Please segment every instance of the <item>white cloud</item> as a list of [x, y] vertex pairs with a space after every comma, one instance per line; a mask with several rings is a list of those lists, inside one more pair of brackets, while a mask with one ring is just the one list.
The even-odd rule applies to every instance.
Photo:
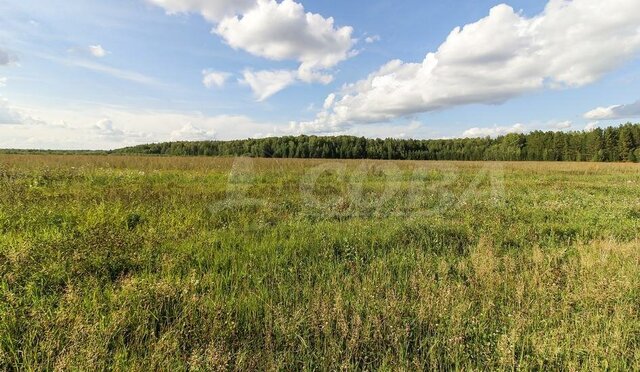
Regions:
[[288, 128], [279, 129], [277, 132], [281, 135], [311, 135], [334, 136], [347, 135], [359, 137], [378, 138], [411, 138], [415, 139], [422, 138], [442, 138], [431, 127], [424, 125], [421, 122], [414, 120], [406, 122], [400, 121], [392, 124], [384, 123], [362, 124], [356, 124], [346, 127], [336, 127], [332, 128], [324, 127], [301, 127], [297, 122], [290, 122]]
[[2, 87], [6, 86], [7, 80], [7, 78], [5, 77], [0, 77], [0, 87]]
[[[83, 46], [79, 46], [73, 47], [68, 49], [68, 52], [74, 54], [81, 55], [85, 57], [103, 58], [112, 53], [106, 50], [101, 44], [97, 44], [95, 45]], [[48, 56], [44, 56], [45, 58]]]
[[179, 129], [172, 131], [169, 138], [173, 141], [191, 141], [206, 140], [210, 140], [214, 139], [216, 134], [215, 131], [207, 131], [203, 129], [199, 128], [195, 126], [191, 123], [187, 123]]
[[10, 103], [8, 100], [0, 98], [0, 125], [22, 125], [26, 124], [31, 125], [40, 125], [44, 122], [37, 118], [30, 115], [19, 108], [12, 105]]
[[341, 133], [335, 133], [338, 134], [343, 134], [373, 138], [410, 138], [414, 139], [423, 138], [436, 138], [438, 137], [437, 133], [432, 130], [434, 129], [422, 124], [421, 122], [413, 120], [405, 123], [395, 123], [392, 125], [382, 124], [374, 125], [370, 124], [362, 125], [356, 125]]
[[218, 138], [227, 140], [241, 138], [256, 137], [263, 133], [278, 135], [286, 133], [287, 127], [255, 121], [245, 116], [233, 115], [215, 115], [211, 116], [196, 112], [184, 112], [134, 109], [91, 104], [75, 105], [71, 108], [12, 105], [5, 101], [0, 101], [0, 122], [5, 125], [0, 125], [0, 148], [98, 149], [112, 149], [139, 144], [175, 140], [201, 140]]
[[629, 59], [640, 50], [640, 2], [636, 0], [573, 0], [550, 0], [542, 13], [532, 18], [526, 17], [504, 4], [492, 8], [488, 16], [474, 23], [455, 28], [435, 52], [427, 54], [421, 63], [407, 63], [397, 60], [389, 62], [363, 80], [346, 86], [338, 93], [339, 97], [331, 108], [320, 113], [314, 121], [299, 123], [303, 127], [333, 127], [359, 123], [387, 121], [397, 117], [473, 103], [498, 104], [517, 96], [546, 87], [553, 88], [576, 87], [591, 83]]
[[[231, 1], [226, 0], [147, 0], [160, 6], [171, 13], [182, 12], [196, 12], [215, 25], [212, 32], [218, 35], [232, 48], [246, 51], [254, 55], [277, 61], [296, 61], [300, 64], [295, 75], [295, 80], [307, 83], [316, 83], [329, 84], [333, 79], [332, 74], [326, 71], [357, 53], [352, 49], [357, 40], [352, 38], [353, 27], [335, 27], [333, 17], [325, 18], [320, 15], [305, 11], [303, 5], [292, 0], [284, 0], [280, 2], [273, 0]], [[281, 85], [283, 75], [280, 71], [278, 82], [270, 85], [272, 89]], [[265, 100], [269, 95], [257, 94]], [[280, 90], [294, 82], [282, 86]]]
[[263, 101], [282, 90], [295, 83], [299, 82], [328, 84], [334, 80], [332, 76], [315, 71], [293, 70], [266, 70], [254, 72], [246, 69], [240, 82], [250, 86], [258, 102]]
[[533, 130], [544, 130], [561, 131], [569, 129], [573, 127], [573, 122], [568, 120], [566, 121], [550, 121], [545, 123], [537, 122], [533, 122], [526, 124], [518, 123], [511, 126], [478, 127], [471, 128], [463, 132], [462, 137], [472, 138], [479, 137], [495, 137], [512, 133], [526, 133]]
[[584, 119], [596, 120], [596, 119], [600, 120], [609, 119], [615, 117], [614, 112], [615, 109], [620, 107], [620, 105], [615, 105], [607, 107], [599, 107], [592, 110], [584, 114]]
[[113, 123], [110, 119], [102, 119], [95, 124], [94, 128], [99, 135], [103, 137], [109, 137], [114, 138], [112, 137], [120, 138], [125, 136], [125, 132], [120, 129], [114, 128]]
[[381, 40], [380, 36], [378, 35], [374, 35], [372, 36], [367, 36], [365, 39], [365, 41], [367, 44], [371, 44]]
[[550, 124], [550, 127], [557, 130], [568, 129], [572, 127], [573, 123], [570, 121], [562, 121], [560, 122], [554, 122]]
[[258, 102], [265, 100], [284, 89], [300, 81], [309, 83], [318, 82], [326, 85], [332, 81], [332, 76], [312, 71], [288, 70], [265, 70], [259, 71], [245, 70], [243, 73], [243, 78], [238, 81], [249, 86], [252, 90]]
[[463, 132], [462, 137], [470, 138], [483, 137], [495, 137], [508, 134], [515, 133], [522, 133], [526, 132], [526, 127], [522, 124], [519, 123], [509, 127], [489, 127], [481, 128], [479, 127], [471, 128]]
[[210, 88], [222, 88], [230, 75], [230, 74], [224, 72], [220, 72], [211, 70], [203, 70], [202, 72], [203, 78], [202, 82], [205, 87]]
[[23, 120], [22, 115], [15, 109], [9, 106], [9, 102], [4, 99], [0, 99], [0, 125], [13, 124], [22, 124]]
[[334, 102], [335, 102], [336, 96], [336, 95], [332, 93], [328, 95], [323, 105], [323, 109], [328, 109], [333, 106]]
[[295, 83], [297, 74], [296, 71], [279, 70], [254, 72], [250, 70], [246, 70], [243, 74], [243, 78], [240, 83], [249, 85], [258, 101], [263, 101], [292, 84]]
[[600, 123], [597, 121], [593, 122], [591, 122], [586, 125], [584, 129], [584, 131], [588, 131], [586, 132], [592, 131], [597, 128], [599, 127]]
[[599, 107], [588, 112], [583, 116], [587, 119], [592, 120], [609, 120], [631, 118], [635, 118], [640, 117], [640, 100], [631, 104], [619, 105], [615, 105], [607, 107]]
[[93, 56], [97, 58], [102, 58], [111, 53], [106, 50], [100, 45], [90, 45], [88, 48], [88, 52]]
[[225, 17], [234, 16], [243, 12], [255, 5], [256, 0], [147, 0], [148, 2], [164, 8], [169, 14], [195, 12], [201, 14], [204, 18], [213, 23], [217, 23]]
[[348, 58], [354, 41], [351, 37], [353, 31], [351, 27], [334, 28], [334, 18], [325, 18], [318, 14], [306, 13], [302, 5], [291, 0], [284, 0], [279, 3], [274, 0], [259, 0], [256, 7], [250, 9], [240, 17], [231, 17], [223, 19], [218, 25], [215, 30], [231, 47], [245, 50], [255, 55], [260, 56], [273, 60], [298, 60], [301, 64], [301, 70], [312, 71], [316, 69], [329, 68]]

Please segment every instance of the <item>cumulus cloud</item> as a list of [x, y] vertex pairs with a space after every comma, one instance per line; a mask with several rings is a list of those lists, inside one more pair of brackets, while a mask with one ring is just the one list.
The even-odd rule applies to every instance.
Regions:
[[5, 77], [0, 77], [0, 87], [2, 87], [6, 86], [7, 80], [7, 78]]
[[298, 60], [301, 64], [301, 70], [312, 71], [316, 69], [329, 68], [348, 58], [354, 41], [351, 37], [353, 31], [351, 27], [334, 28], [334, 18], [325, 18], [318, 14], [306, 13], [302, 5], [291, 0], [285, 0], [279, 3], [274, 0], [259, 0], [256, 6], [250, 9], [240, 17], [231, 17], [223, 19], [216, 28], [214, 32], [220, 35], [232, 48], [245, 50], [255, 55], [278, 61], [285, 60]]
[[319, 113], [315, 120], [299, 123], [300, 127], [331, 128], [352, 124], [388, 121], [396, 117], [442, 109], [471, 103], [498, 104], [517, 96], [547, 87], [554, 89], [581, 86], [595, 81], [633, 56], [640, 50], [640, 3], [636, 0], [613, 0], [609, 1], [591, 0], [550, 0], [542, 13], [530, 19], [503, 4], [492, 8], [487, 17], [463, 27], [456, 27], [435, 52], [428, 53], [421, 63], [408, 63], [393, 59], [365, 79], [343, 87], [332, 107]]
[[335, 101], [336, 97], [336, 95], [332, 93], [330, 94], [329, 94], [325, 100], [322, 108], [326, 110], [332, 107]]
[[[215, 25], [212, 32], [220, 36], [230, 47], [248, 52], [256, 56], [276, 61], [296, 61], [300, 64], [296, 73], [288, 72], [298, 82], [328, 84], [334, 79], [329, 70], [357, 53], [352, 49], [356, 42], [352, 37], [353, 28], [348, 26], [340, 27], [335, 26], [333, 17], [325, 18], [320, 15], [305, 11], [303, 5], [292, 0], [284, 0], [280, 2], [273, 0], [232, 1], [228, 0], [148, 0], [154, 4], [159, 5], [171, 13], [182, 12], [196, 12]], [[281, 70], [271, 88], [281, 86], [284, 75]], [[268, 97], [253, 90], [258, 97]], [[266, 77], [269, 73], [265, 72], [262, 77]], [[279, 90], [293, 83], [282, 86]]]
[[462, 137], [468, 138], [485, 137], [495, 137], [508, 134], [515, 133], [522, 133], [526, 132], [526, 127], [522, 124], [518, 123], [508, 127], [489, 127], [481, 128], [479, 127], [471, 128], [463, 132]]
[[607, 120], [620, 119], [633, 118], [640, 117], [640, 100], [630, 104], [619, 105], [615, 105], [607, 107], [599, 107], [592, 110], [588, 112], [584, 115], [585, 118], [591, 120]]
[[243, 74], [242, 83], [250, 86], [255, 96], [258, 101], [263, 101], [292, 84], [295, 83], [297, 74], [295, 71], [279, 70], [268, 70], [255, 72], [247, 69]]
[[215, 131], [206, 131], [202, 129], [197, 127], [190, 123], [187, 123], [179, 129], [171, 132], [170, 137], [172, 141], [189, 141], [206, 140], [210, 140], [215, 138]]
[[367, 44], [371, 44], [381, 40], [380, 36], [378, 35], [374, 35], [372, 36], [367, 36], [365, 39], [365, 41]]
[[230, 75], [228, 73], [210, 70], [203, 70], [202, 72], [203, 78], [202, 82], [205, 87], [210, 88], [222, 88]]
[[207, 20], [215, 24], [226, 17], [233, 16], [240, 14], [255, 5], [256, 0], [148, 0], [148, 2], [164, 8], [169, 14], [194, 12], [199, 13]]
[[265, 100], [282, 90], [299, 81], [310, 83], [316, 82], [324, 84], [330, 83], [333, 79], [332, 75], [327, 75], [316, 71], [294, 70], [264, 70], [255, 72], [251, 70], [246, 70], [243, 74], [243, 79], [238, 80], [244, 84], [250, 86], [258, 102]]
[[94, 57], [98, 58], [102, 58], [111, 53], [106, 50], [100, 45], [90, 45], [88, 48], [88, 52]]
[[593, 122], [591, 122], [586, 125], [584, 129], [584, 131], [589, 132], [594, 130], [599, 127], [600, 123], [597, 121]]
[[105, 137], [114, 138], [112, 137], [120, 138], [125, 136], [125, 132], [120, 129], [114, 128], [113, 123], [110, 119], [102, 119], [95, 124], [94, 129], [100, 136]]

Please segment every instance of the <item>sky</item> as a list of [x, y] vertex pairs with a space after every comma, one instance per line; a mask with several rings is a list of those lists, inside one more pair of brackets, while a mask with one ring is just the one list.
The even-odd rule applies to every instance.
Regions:
[[349, 0], [0, 0], [0, 148], [77, 149], [111, 149], [143, 143], [185, 140], [220, 140], [306, 134], [428, 139], [493, 136], [537, 130], [588, 130], [640, 119], [640, 0], [514, 0], [500, 1], [478, 0]]

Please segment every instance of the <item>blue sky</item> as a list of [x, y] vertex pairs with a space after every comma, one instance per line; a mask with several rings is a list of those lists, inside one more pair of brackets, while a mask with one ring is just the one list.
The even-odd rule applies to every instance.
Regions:
[[170, 140], [226, 139], [296, 134], [351, 134], [372, 137], [439, 138], [494, 135], [535, 130], [580, 130], [640, 119], [640, 2], [633, 0], [480, 1], [476, 0], [441, 1], [213, 0], [12, 0], [0, 2], [0, 147], [109, 149], [140, 143]]

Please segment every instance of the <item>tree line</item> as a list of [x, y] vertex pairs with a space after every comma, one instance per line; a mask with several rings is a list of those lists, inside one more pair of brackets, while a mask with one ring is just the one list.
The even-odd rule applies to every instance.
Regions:
[[243, 156], [277, 158], [373, 159], [406, 160], [464, 160], [475, 161], [484, 160], [507, 161], [583, 161], [606, 162], [638, 162], [640, 158], [640, 124], [628, 123], [617, 127], [599, 128], [589, 131], [558, 132], [548, 131], [535, 131], [525, 134], [509, 134], [498, 137], [422, 140], [389, 138], [385, 139], [372, 139], [350, 136], [292, 136], [226, 141], [170, 142], [140, 145], [112, 151], [112, 153], [129, 154], [146, 154], [188, 156]]

